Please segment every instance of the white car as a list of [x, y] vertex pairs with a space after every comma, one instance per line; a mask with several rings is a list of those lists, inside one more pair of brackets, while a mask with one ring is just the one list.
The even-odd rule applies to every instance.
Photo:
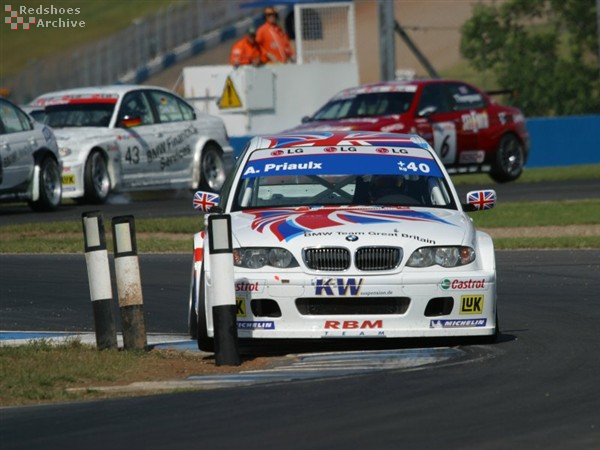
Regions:
[[62, 192], [61, 179], [61, 163], [58, 154], [57, 142], [53, 132], [49, 127], [32, 120], [21, 108], [4, 98], [0, 97], [0, 202], [7, 202], [26, 201], [34, 211], [54, 211], [60, 206]]
[[30, 106], [44, 109], [43, 122], [54, 129], [64, 165], [62, 175], [63, 197], [90, 203], [103, 203], [112, 191], [118, 192], [183, 188], [219, 191], [233, 160], [233, 150], [229, 142], [224, 123], [221, 119], [201, 112], [172, 92], [158, 87], [131, 85], [109, 86], [83, 88], [47, 93], [35, 99]]
[[[442, 163], [428, 143], [420, 136], [371, 132], [309, 132], [256, 137], [248, 143], [220, 196], [206, 192], [195, 193], [194, 206], [202, 212], [229, 214], [231, 219], [236, 304], [238, 338], [274, 339], [479, 337], [492, 342], [499, 333], [496, 307], [496, 276], [494, 246], [490, 235], [476, 229], [465, 211], [493, 208], [497, 196], [492, 189], [467, 193], [467, 201], [462, 205]], [[208, 236], [204, 230], [195, 235], [189, 318], [190, 334], [197, 337], [200, 350], [213, 351], [214, 333], [212, 309], [215, 299], [211, 288], [222, 271], [212, 266]]]

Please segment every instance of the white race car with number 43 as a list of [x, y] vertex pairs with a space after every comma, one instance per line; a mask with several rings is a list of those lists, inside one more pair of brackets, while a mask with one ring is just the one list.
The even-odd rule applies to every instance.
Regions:
[[[368, 338], [480, 337], [493, 342], [499, 333], [496, 305], [496, 268], [493, 242], [489, 235], [476, 229], [466, 211], [493, 208], [496, 197], [494, 190], [472, 191], [462, 205], [442, 163], [427, 142], [419, 136], [370, 132], [308, 132], [304, 134], [283, 134], [252, 138], [219, 196], [208, 192], [196, 192], [193, 205], [202, 212], [230, 214], [231, 220], [238, 338], [284, 339]], [[189, 317], [190, 334], [197, 339], [200, 350], [214, 351], [214, 333], [212, 309], [215, 299], [212, 291], [220, 267], [212, 267], [207, 233], [203, 231], [195, 234]]]
[[128, 85], [109, 86], [81, 88], [47, 93], [34, 100], [30, 106], [45, 124], [54, 129], [64, 165], [62, 173], [63, 197], [90, 203], [104, 203], [111, 192], [189, 188], [219, 191], [232, 164], [233, 150], [229, 143], [224, 123], [220, 118], [202, 113], [172, 92], [159, 87]]

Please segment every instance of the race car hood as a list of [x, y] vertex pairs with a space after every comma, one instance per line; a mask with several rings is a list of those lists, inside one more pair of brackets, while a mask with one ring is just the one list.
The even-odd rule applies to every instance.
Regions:
[[53, 130], [58, 142], [68, 146], [78, 142], [89, 142], [97, 140], [100, 141], [104, 141], [107, 139], [114, 140], [115, 130], [113, 129], [102, 127], [70, 127], [66, 128], [54, 128]]
[[297, 208], [280, 208], [258, 209], [232, 213], [234, 245], [242, 247], [284, 247], [290, 250], [318, 246], [363, 246], [370, 245], [403, 247], [406, 251], [427, 245], [473, 245], [474, 237], [474, 228], [470, 220], [460, 211], [440, 209], [396, 207], [347, 207], [335, 208], [321, 207], [317, 208], [299, 207]]
[[408, 128], [405, 129], [405, 125], [401, 121], [402, 115], [389, 115], [389, 116], [354, 118], [331, 120], [323, 120], [307, 122], [285, 131], [287, 132], [308, 131], [350, 131], [354, 130], [373, 131], [400, 132], [406, 132]]

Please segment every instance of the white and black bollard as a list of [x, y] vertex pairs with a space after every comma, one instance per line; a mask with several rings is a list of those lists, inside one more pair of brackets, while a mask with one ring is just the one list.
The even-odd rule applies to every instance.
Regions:
[[210, 258], [210, 264], [212, 275], [212, 285], [209, 291], [210, 296], [209, 303], [212, 307], [214, 334], [215, 361], [217, 366], [225, 365], [236, 366], [240, 365], [236, 319], [237, 309], [234, 285], [234, 273], [231, 222], [231, 217], [226, 214], [210, 214], [208, 218], [208, 234]]
[[116, 328], [113, 309], [113, 299], [110, 272], [103, 219], [100, 210], [82, 213], [82, 221], [85, 241], [84, 246], [93, 312], [97, 347], [101, 350], [118, 348]]
[[143, 307], [143, 300], [135, 231], [134, 216], [120, 216], [113, 218], [112, 223], [115, 263], [115, 272], [121, 316], [124, 350], [144, 350], [147, 344]]

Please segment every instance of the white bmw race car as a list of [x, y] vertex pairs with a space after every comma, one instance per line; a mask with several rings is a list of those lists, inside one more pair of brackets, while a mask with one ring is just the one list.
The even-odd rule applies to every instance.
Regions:
[[[233, 149], [229, 143], [224, 123], [221, 119], [199, 111], [172, 92], [159, 87], [128, 85], [83, 88], [47, 93], [37, 98], [31, 104], [40, 120], [54, 129], [64, 166], [62, 173], [63, 198], [72, 198], [90, 203], [103, 203], [111, 192], [188, 188], [219, 191], [232, 164]], [[43, 107], [43, 115], [38, 111]]]
[[35, 211], [55, 211], [60, 205], [62, 189], [61, 182], [61, 163], [58, 153], [57, 141], [53, 132], [50, 128], [35, 121], [25, 113], [23, 109], [5, 98], [0, 97], [0, 203], [27, 201], [30, 207]]
[[[231, 220], [236, 304], [238, 338], [281, 339], [470, 337], [477, 336], [493, 341], [499, 332], [496, 308], [496, 268], [493, 242], [489, 235], [476, 229], [465, 211], [493, 208], [496, 195], [492, 189], [467, 193], [467, 202], [462, 205], [442, 163], [427, 142], [418, 136], [372, 132], [308, 132], [304, 134], [283, 134], [253, 138], [248, 144], [220, 195], [197, 191], [193, 205], [203, 213], [229, 213]], [[195, 235], [189, 318], [190, 335], [197, 337], [200, 350], [213, 351], [214, 333], [212, 310], [215, 300], [212, 288], [220, 274], [219, 267], [212, 267], [207, 234], [204, 230]]]

